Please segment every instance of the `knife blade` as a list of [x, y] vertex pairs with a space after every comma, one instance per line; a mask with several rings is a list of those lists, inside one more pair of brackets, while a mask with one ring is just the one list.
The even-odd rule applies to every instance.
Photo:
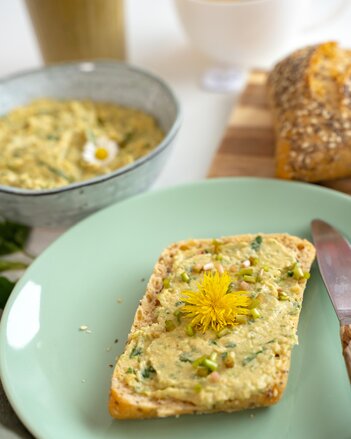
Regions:
[[350, 381], [351, 383], [351, 249], [349, 243], [342, 234], [329, 224], [319, 219], [315, 219], [311, 223], [312, 236], [316, 249], [318, 265], [323, 280], [340, 323], [340, 333], [344, 358], [346, 365]]

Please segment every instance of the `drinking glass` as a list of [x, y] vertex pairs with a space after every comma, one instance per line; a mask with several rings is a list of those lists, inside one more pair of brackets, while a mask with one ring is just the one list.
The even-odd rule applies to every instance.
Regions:
[[72, 60], [88, 60], [101, 58], [124, 59], [125, 55], [124, 0], [26, 0], [26, 4], [44, 61], [48, 63]]

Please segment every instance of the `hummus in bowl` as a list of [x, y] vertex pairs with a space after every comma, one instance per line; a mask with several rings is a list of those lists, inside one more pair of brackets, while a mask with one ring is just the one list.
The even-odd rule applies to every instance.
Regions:
[[[16, 75], [0, 81], [0, 149], [3, 159], [0, 165], [0, 214], [5, 218], [33, 226], [68, 226], [95, 211], [110, 204], [146, 190], [155, 180], [163, 167], [180, 126], [180, 111], [178, 102], [172, 91], [164, 81], [154, 75], [124, 63], [109, 61], [96, 61], [55, 65]], [[11, 117], [15, 135], [8, 137], [10, 128], [5, 126]]]
[[130, 164], [149, 153], [160, 143], [164, 136], [155, 119], [150, 115], [140, 110], [109, 103], [75, 100], [38, 99], [26, 105], [14, 109], [0, 119], [0, 152], [2, 159], [0, 163], [0, 184], [30, 189], [48, 189], [60, 187], [71, 183], [86, 180], [103, 175]]

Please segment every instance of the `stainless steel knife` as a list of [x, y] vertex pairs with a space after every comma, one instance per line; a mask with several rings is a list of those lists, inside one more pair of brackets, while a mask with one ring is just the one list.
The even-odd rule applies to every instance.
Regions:
[[350, 381], [351, 383], [351, 250], [349, 242], [333, 227], [320, 219], [316, 219], [311, 222], [312, 235], [316, 250], [318, 263], [321, 275], [326, 287], [340, 323], [340, 331], [343, 354], [347, 369]]

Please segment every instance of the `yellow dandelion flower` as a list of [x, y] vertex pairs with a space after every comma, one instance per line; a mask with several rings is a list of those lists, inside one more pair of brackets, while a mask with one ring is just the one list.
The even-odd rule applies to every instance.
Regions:
[[249, 307], [252, 302], [246, 291], [227, 292], [231, 282], [231, 276], [226, 272], [222, 274], [209, 272], [204, 274], [202, 281], [198, 283], [198, 291], [186, 291], [182, 292], [181, 299], [185, 304], [181, 309], [185, 316], [192, 319], [190, 324], [203, 332], [210, 328], [218, 332], [226, 327], [237, 325], [236, 315], [251, 315]]

